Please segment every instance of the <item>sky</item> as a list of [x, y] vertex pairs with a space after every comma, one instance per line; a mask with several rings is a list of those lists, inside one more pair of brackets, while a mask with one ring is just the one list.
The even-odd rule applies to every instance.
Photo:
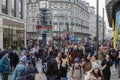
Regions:
[[[107, 29], [109, 28], [108, 20], [107, 17], [105, 5], [105, 0], [99, 0], [99, 14], [102, 18], [103, 14], [103, 7], [105, 10], [105, 18]], [[95, 8], [95, 12], [96, 10], [96, 0], [85, 0], [85, 1], [90, 3], [90, 6], [94, 6]]]

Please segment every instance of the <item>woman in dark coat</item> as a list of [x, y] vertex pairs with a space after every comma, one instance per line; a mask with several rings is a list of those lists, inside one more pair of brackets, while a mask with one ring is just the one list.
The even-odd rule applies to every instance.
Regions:
[[13, 51], [13, 62], [12, 60], [13, 64], [14, 70], [16, 66], [19, 62], [19, 57], [16, 51]]
[[103, 69], [102, 73], [103, 71], [103, 74], [104, 80], [110, 80], [111, 74], [110, 68], [113, 64], [113, 62], [111, 58], [111, 54], [107, 53], [105, 56], [105, 58], [102, 62], [102, 66], [106, 65], [105, 69]]

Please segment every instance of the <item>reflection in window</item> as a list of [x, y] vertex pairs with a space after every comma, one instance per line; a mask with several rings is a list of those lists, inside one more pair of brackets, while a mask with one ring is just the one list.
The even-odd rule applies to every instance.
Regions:
[[2, 12], [6, 14], [7, 14], [7, 0], [2, 0]]
[[12, 12], [12, 16], [16, 16], [16, 12], [15, 14], [16, 10], [16, 0], [12, 0], [12, 10], [11, 10]]

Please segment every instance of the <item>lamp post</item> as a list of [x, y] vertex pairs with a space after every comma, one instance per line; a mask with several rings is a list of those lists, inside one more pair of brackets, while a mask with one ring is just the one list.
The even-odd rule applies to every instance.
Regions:
[[67, 45], [69, 42], [69, 26], [67, 22]]
[[96, 18], [96, 40], [97, 44], [96, 49], [97, 47], [97, 52], [98, 54], [99, 46], [99, 0], [96, 0], [96, 15], [97, 13]]
[[104, 29], [104, 7], [103, 10], [103, 44], [104, 42], [104, 38], [105, 34]]

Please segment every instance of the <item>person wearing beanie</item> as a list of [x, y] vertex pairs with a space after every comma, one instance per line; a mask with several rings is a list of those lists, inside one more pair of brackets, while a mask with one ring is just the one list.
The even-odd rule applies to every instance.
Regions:
[[95, 62], [92, 64], [92, 68], [90, 72], [85, 76], [84, 80], [103, 80], [103, 76], [102, 76], [100, 68], [99, 70], [99, 65]]
[[81, 80], [82, 76], [81, 66], [80, 65], [80, 61], [78, 57], [77, 56], [74, 60], [74, 63], [71, 68], [67, 75], [68, 79], [69, 80]]
[[26, 60], [27, 60], [26, 56], [22, 56], [20, 60], [20, 62], [16, 67], [13, 74], [12, 79], [13, 80], [17, 80], [17, 78], [19, 78], [21, 74], [25, 67]]
[[[19, 78], [18, 79], [18, 80], [22, 80], [24, 78], [25, 80], [29, 80], [27, 79], [31, 80], [35, 80], [35, 74], [38, 73], [39, 73], [37, 68], [34, 67], [32, 62], [33, 61], [30, 60], [26, 61], [26, 65], [24, 70], [22, 72]], [[40, 77], [39, 78], [40, 80]]]

